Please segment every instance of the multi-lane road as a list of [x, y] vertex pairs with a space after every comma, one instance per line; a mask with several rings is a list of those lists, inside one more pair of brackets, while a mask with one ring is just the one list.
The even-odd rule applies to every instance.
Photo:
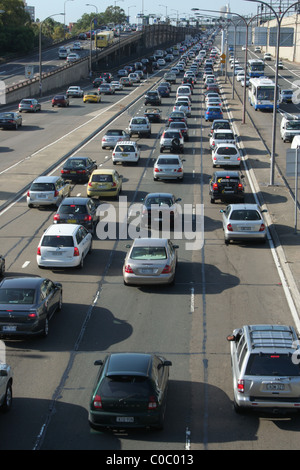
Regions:
[[[14, 370], [14, 401], [11, 413], [0, 416], [1, 449], [95, 449], [111, 451], [124, 450], [175, 451], [214, 449], [298, 449], [299, 417], [274, 418], [257, 415], [238, 416], [234, 412], [232, 402], [232, 378], [228, 343], [225, 338], [234, 328], [249, 323], [294, 323], [269, 245], [243, 244], [224, 245], [220, 210], [225, 204], [210, 204], [208, 181], [213, 171], [208, 142], [209, 123], [204, 122], [203, 88], [201, 80], [195, 87], [192, 105], [192, 115], [189, 119], [190, 139], [185, 145], [184, 164], [185, 176], [183, 182], [153, 182], [152, 166], [159, 151], [159, 138], [165, 123], [152, 124], [152, 138], [138, 139], [142, 152], [139, 165], [117, 166], [123, 177], [123, 196], [128, 197], [128, 204], [140, 201], [147, 193], [155, 191], [171, 192], [182, 199], [181, 204], [204, 204], [204, 245], [198, 250], [187, 250], [186, 239], [177, 240], [179, 261], [175, 285], [168, 287], [127, 287], [123, 284], [122, 267], [128, 239], [94, 240], [92, 253], [87, 257], [83, 270], [39, 270], [36, 263], [36, 250], [41, 234], [52, 223], [54, 209], [28, 209], [24, 195], [0, 213], [1, 250], [6, 259], [7, 276], [44, 275], [63, 284], [63, 309], [51, 319], [49, 337], [6, 342], [7, 361]], [[96, 432], [90, 430], [88, 423], [88, 405], [97, 370], [93, 363], [107, 353], [120, 351], [159, 352], [172, 362], [165, 426], [163, 431]], [[163, 75], [162, 71], [134, 92], [125, 90], [111, 97], [104, 96], [101, 104], [84, 104], [78, 99], [72, 99], [70, 108], [52, 110], [50, 101], [45, 98], [41, 114], [23, 114], [24, 124], [20, 131], [1, 131], [1, 146], [7, 150], [0, 153], [0, 172], [15, 165], [9, 173], [11, 192], [15, 191], [14, 183], [28, 178], [26, 167], [17, 163], [26, 157], [53, 147], [52, 161], [58, 160], [66, 151], [64, 136], [68, 135], [71, 149], [85, 124], [92, 121], [95, 129], [106, 122], [109, 112], [102, 111], [123, 99], [118, 106], [119, 113], [126, 104], [126, 95], [140, 92], [141, 98], [136, 100], [107, 127], [126, 128], [131, 117], [143, 113], [143, 92]], [[101, 138], [107, 126], [81, 147], [77, 153], [90, 156], [100, 165], [112, 168], [111, 151], [101, 150]], [[238, 98], [230, 102], [230, 85], [220, 78], [226, 110], [232, 120], [239, 124], [241, 104]], [[271, 144], [272, 114], [256, 113], [249, 109], [267, 145]], [[252, 145], [253, 126], [248, 119], [246, 125], [238, 126], [249, 139], [247, 146], [248, 154], [259, 161], [263, 153], [258, 144]], [[162, 115], [165, 120], [174, 105], [176, 86], [172, 86], [171, 98], [164, 98], [161, 107]], [[246, 170], [246, 202], [255, 201]], [[75, 185], [72, 194], [86, 196], [86, 185]], [[38, 160], [38, 170], [46, 169], [52, 162]], [[285, 69], [281, 74], [289, 79], [291, 72]], [[278, 149], [286, 148], [278, 136]], [[90, 86], [87, 81], [81, 85], [86, 89]], [[60, 174], [59, 166], [53, 174]], [[0, 190], [1, 200], [6, 197]], [[117, 209], [117, 201], [111, 201]]]

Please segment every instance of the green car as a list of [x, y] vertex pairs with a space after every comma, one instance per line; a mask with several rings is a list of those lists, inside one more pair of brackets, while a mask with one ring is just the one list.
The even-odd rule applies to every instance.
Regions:
[[166, 406], [169, 367], [173, 364], [164, 358], [153, 354], [135, 353], [112, 353], [107, 356], [104, 361], [96, 361], [95, 364], [100, 366], [94, 389], [91, 398], [89, 410], [89, 423], [92, 429], [115, 428], [131, 428], [148, 427], [162, 429], [163, 425]]

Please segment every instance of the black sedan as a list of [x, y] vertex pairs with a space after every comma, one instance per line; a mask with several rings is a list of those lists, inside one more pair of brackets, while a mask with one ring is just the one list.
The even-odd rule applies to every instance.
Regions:
[[160, 86], [162, 85], [158, 86], [157, 90], [160, 96], [163, 97], [169, 97], [170, 95], [170, 89], [166, 86]]
[[144, 112], [144, 116], [148, 118], [150, 122], [159, 123], [161, 122], [161, 110], [160, 110], [157, 108], [146, 108]]
[[217, 200], [225, 201], [231, 201], [244, 202], [244, 186], [242, 180], [245, 176], [236, 171], [219, 170], [221, 171], [217, 171], [213, 174], [209, 184], [209, 188], [210, 202], [213, 203]]
[[50, 279], [37, 277], [21, 277], [19, 278], [5, 278], [0, 284], [0, 336], [5, 337], [12, 337], [32, 335], [38, 335], [47, 336], [49, 329], [49, 321], [56, 310], [62, 309], [62, 284], [50, 281]]
[[98, 222], [99, 218], [96, 213], [97, 211], [97, 206], [93, 200], [87, 197], [66, 197], [61, 203], [53, 219], [55, 223], [59, 224], [60, 223], [71, 223], [81, 225], [85, 227], [89, 232], [94, 233], [96, 226]]
[[147, 105], [147, 104], [154, 105], [161, 105], [161, 99], [159, 94], [158, 91], [148, 91], [145, 95], [145, 99], [144, 104]]
[[5, 129], [17, 129], [22, 126], [22, 117], [19, 113], [11, 112], [4, 112], [0, 114], [0, 128]]
[[110, 428], [130, 428], [149, 427], [159, 429], [163, 429], [164, 418], [167, 400], [167, 390], [169, 374], [169, 367], [173, 364], [164, 358], [155, 354], [132, 353], [111, 353], [103, 361], [96, 361], [95, 365], [101, 366], [99, 371], [91, 398], [89, 410], [89, 424], [93, 429]]
[[72, 157], [68, 158], [66, 162], [65, 162], [61, 171], [61, 175], [63, 179], [77, 183], [80, 182], [87, 182], [91, 175], [94, 170], [97, 169], [97, 165], [96, 161], [91, 159], [90, 157], [81, 156]]

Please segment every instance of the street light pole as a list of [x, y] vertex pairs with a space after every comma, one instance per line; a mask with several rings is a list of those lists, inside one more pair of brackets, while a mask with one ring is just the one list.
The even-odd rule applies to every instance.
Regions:
[[73, 0], [65, 0], [64, 3], [64, 14], [63, 12], [64, 16], [64, 41], [65, 39], [66, 23], [65, 19], [66, 15], [66, 3], [69, 1], [75, 1]]

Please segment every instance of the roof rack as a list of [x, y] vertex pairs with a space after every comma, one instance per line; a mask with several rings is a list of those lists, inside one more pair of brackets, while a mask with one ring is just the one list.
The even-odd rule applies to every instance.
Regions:
[[277, 347], [291, 349], [297, 349], [296, 338], [292, 329], [287, 327], [282, 327], [279, 325], [275, 327], [270, 326], [270, 327], [262, 325], [261, 327], [257, 326], [253, 328], [249, 327], [249, 339], [251, 343], [251, 347], [254, 349], [259, 348], [272, 348]]

